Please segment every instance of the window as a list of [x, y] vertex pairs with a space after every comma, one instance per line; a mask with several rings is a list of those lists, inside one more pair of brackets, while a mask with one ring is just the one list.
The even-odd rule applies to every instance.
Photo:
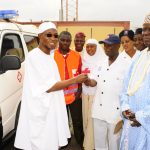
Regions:
[[28, 50], [29, 51], [30, 51], [38, 46], [38, 37], [33, 36], [29, 35], [24, 35], [24, 37]]
[[24, 54], [23, 47], [21, 41], [20, 36], [16, 34], [5, 34], [3, 37], [1, 51], [1, 57], [5, 56], [6, 55], [14, 55], [18, 57], [19, 59], [20, 57], [20, 61], [23, 62], [25, 57], [24, 58]]

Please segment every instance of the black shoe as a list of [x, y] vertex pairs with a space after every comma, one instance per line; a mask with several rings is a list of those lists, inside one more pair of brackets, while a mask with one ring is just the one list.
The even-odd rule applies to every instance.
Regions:
[[63, 146], [58, 149], [61, 150], [65, 149], [68, 145], [68, 144], [65, 146]]
[[68, 144], [72, 143], [71, 142], [71, 138], [72, 137], [68, 138]]

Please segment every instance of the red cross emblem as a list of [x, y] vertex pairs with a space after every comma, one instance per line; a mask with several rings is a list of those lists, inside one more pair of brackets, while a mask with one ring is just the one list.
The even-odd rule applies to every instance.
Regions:
[[22, 75], [18, 70], [17, 79], [20, 83], [22, 79]]
[[90, 72], [89, 68], [85, 68], [85, 70], [82, 70], [82, 73], [86, 73], [86, 74], [90, 73]]

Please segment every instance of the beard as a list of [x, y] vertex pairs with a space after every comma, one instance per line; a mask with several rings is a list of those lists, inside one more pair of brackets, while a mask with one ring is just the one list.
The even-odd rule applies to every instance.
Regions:
[[44, 47], [48, 50], [50, 51], [54, 49], [54, 46], [48, 47], [50, 46], [45, 45]]

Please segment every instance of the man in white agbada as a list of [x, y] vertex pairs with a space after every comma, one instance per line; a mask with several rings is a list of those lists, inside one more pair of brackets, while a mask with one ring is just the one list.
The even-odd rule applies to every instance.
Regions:
[[143, 26], [143, 37], [144, 43], [147, 47], [146, 49], [141, 52], [141, 53], [135, 60], [132, 64], [127, 75], [126, 76], [121, 96], [121, 108], [124, 121], [123, 131], [122, 133], [120, 145], [120, 150], [150, 150], [150, 14], [146, 16]]
[[75, 83], [81, 83], [87, 79], [87, 75], [82, 74], [70, 80], [60, 81], [60, 78], [56, 63], [50, 55], [50, 49], [56, 44], [58, 36], [57, 32], [56, 27], [53, 23], [49, 22], [43, 22], [39, 27], [39, 34], [38, 34], [40, 42], [39, 43], [39, 47], [31, 51], [28, 55], [26, 59], [25, 74], [23, 90], [21, 107], [19, 121], [16, 136], [15, 143], [15, 147], [25, 150], [58, 150], [58, 148], [67, 144], [67, 138], [70, 138], [70, 133], [68, 125], [67, 115], [65, 102], [63, 92], [60, 90], [63, 89], [69, 85]]

